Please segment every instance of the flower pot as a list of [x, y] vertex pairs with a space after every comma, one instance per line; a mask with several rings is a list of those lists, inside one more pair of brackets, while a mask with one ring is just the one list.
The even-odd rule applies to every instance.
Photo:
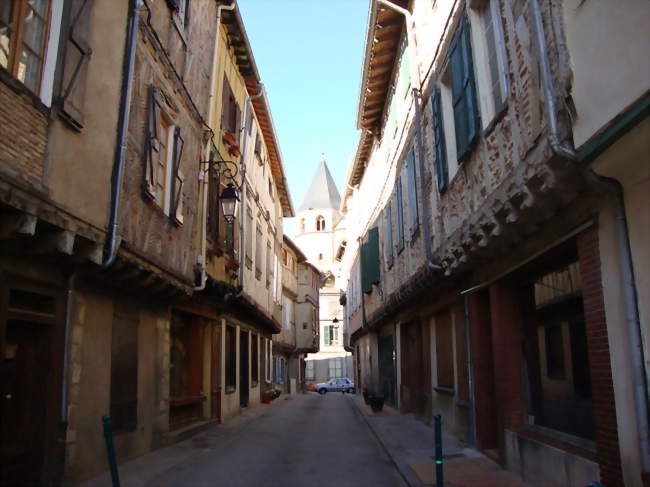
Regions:
[[378, 412], [382, 411], [384, 402], [384, 397], [382, 396], [371, 396], [368, 400], [371, 408], [373, 412]]
[[273, 399], [271, 395], [266, 393], [262, 393], [264, 394], [261, 394], [261, 402], [264, 404], [269, 404], [272, 400]]

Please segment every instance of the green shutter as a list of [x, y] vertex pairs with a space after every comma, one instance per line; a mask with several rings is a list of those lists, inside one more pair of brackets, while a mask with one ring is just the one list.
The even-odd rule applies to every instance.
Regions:
[[403, 209], [402, 190], [401, 177], [398, 177], [396, 186], [397, 220], [397, 249], [399, 253], [404, 247], [404, 232]]
[[329, 330], [330, 326], [328, 325], [326, 325], [322, 328], [324, 328], [323, 332], [324, 336], [324, 345], [329, 346], [330, 344], [330, 337]]
[[477, 138], [479, 130], [479, 118], [475, 86], [471, 47], [469, 23], [465, 17], [458, 32], [452, 42], [450, 49], [450, 60], [452, 97], [457, 155], [459, 161], [463, 160], [469, 155], [472, 145]]
[[361, 271], [362, 275], [362, 289], [364, 293], [368, 293], [372, 292], [372, 285], [380, 283], [380, 270], [379, 247], [379, 235], [377, 227], [373, 227], [368, 232], [366, 243], [362, 244], [362, 267]]
[[436, 159], [435, 163], [438, 186], [438, 190], [441, 192], [445, 190], [448, 183], [448, 166], [444, 131], [440, 90], [436, 90], [432, 99], [433, 121], [435, 144], [435, 155]]
[[414, 155], [414, 151], [412, 148], [408, 154], [406, 160], [407, 183], [408, 187], [409, 215], [409, 226], [410, 236], [412, 237], [417, 230], [419, 225], [418, 205], [416, 179], [416, 168]]

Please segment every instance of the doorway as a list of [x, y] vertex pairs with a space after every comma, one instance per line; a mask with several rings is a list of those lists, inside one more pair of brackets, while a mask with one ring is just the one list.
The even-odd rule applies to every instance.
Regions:
[[428, 417], [431, 407], [431, 384], [430, 361], [429, 332], [428, 324], [424, 324], [419, 321], [414, 321], [402, 326], [401, 354], [402, 358], [400, 400], [400, 409], [402, 413], [411, 412], [417, 415]]
[[380, 388], [387, 404], [396, 408], [396, 400], [395, 359], [394, 334], [388, 334], [390, 335], [380, 336], [378, 341], [379, 357], [379, 370]]
[[240, 331], [240, 382], [239, 380], [240, 387], [240, 406], [243, 408], [248, 407], [249, 403], [249, 341], [250, 333], [245, 331]]

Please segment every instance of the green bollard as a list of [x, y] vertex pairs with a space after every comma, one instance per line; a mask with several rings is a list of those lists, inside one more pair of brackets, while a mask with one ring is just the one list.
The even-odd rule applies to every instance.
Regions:
[[442, 444], [441, 415], [434, 415], [435, 435], [435, 455], [436, 477], [436, 487], [444, 487], [443, 470], [443, 449]]
[[120, 487], [119, 475], [117, 467], [115, 451], [113, 440], [112, 428], [111, 427], [110, 417], [105, 414], [102, 418], [104, 435], [108, 460], [112, 481], [113, 487]]

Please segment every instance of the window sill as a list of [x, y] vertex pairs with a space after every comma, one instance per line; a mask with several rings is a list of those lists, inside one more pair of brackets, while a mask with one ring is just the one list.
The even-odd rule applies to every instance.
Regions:
[[440, 386], [436, 386], [432, 388], [437, 392], [451, 395], [455, 395], [455, 389], [452, 387]]
[[589, 459], [593, 459], [596, 452], [596, 443], [588, 439], [577, 437], [573, 435], [539, 425], [529, 424], [525, 424], [516, 432], [520, 435], [555, 447], [569, 451], [578, 455]]

